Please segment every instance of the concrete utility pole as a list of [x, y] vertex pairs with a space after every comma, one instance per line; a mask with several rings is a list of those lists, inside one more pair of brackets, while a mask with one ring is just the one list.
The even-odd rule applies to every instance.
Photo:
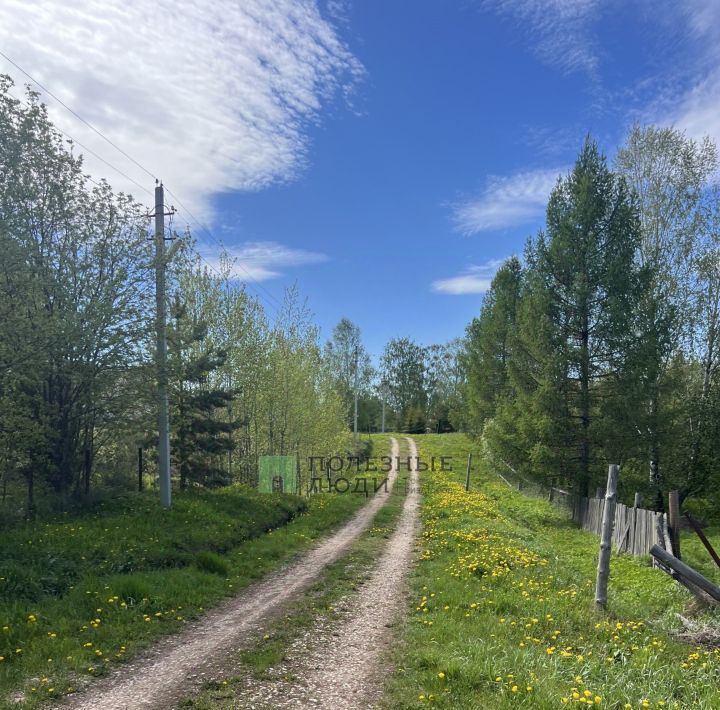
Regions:
[[356, 346], [354, 356], [355, 367], [354, 378], [354, 425], [353, 429], [355, 442], [357, 442], [358, 432], [358, 361], [359, 355], [358, 346]]
[[171, 496], [169, 420], [166, 321], [166, 274], [164, 189], [161, 183], [155, 186], [155, 239], [156, 303], [156, 319], [157, 349], [156, 358], [158, 389], [159, 421], [159, 446], [158, 444], [160, 495], [161, 505], [166, 508], [171, 508]]
[[382, 409], [381, 428], [381, 432], [385, 434], [385, 397], [383, 392], [382, 397]]

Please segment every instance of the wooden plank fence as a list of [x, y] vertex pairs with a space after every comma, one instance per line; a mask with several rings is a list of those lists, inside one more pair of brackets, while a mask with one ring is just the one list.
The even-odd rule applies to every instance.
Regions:
[[[620, 503], [616, 504], [612, 541], [613, 547], [616, 551], [636, 555], [648, 555], [653, 545], [658, 544], [665, 549], [672, 550], [672, 545], [668, 533], [668, 520], [666, 514], [640, 508], [640, 496], [636, 492], [634, 506], [627, 506]], [[496, 470], [497, 475], [509, 486], [515, 488], [527, 495], [545, 498], [557, 507], [567, 511], [579, 526], [601, 536], [603, 512], [605, 501], [603, 488], [599, 488], [594, 498], [579, 498], [571, 493], [554, 486], [549, 482], [544, 484], [526, 479], [505, 462], [498, 460], [507, 473], [503, 474]]]
[[[624, 552], [635, 555], [649, 554], [652, 546], [658, 543], [665, 547], [665, 541], [660, 539], [664, 525], [664, 514], [633, 506], [628, 506], [618, 503], [616, 506], [612, 540], [614, 549], [620, 552]], [[573, 518], [578, 525], [600, 536], [605, 498], [576, 498], [573, 514]]]

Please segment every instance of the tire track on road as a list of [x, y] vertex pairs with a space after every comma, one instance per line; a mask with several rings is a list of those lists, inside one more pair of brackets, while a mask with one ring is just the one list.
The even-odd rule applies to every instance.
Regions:
[[[412, 565], [419, 525], [419, 506], [418, 475], [416, 465], [411, 470], [410, 483], [399, 521], [367, 581], [362, 584], [361, 591], [352, 598], [351, 611], [345, 619], [321, 634], [313, 645], [312, 632], [308, 639], [308, 650], [304, 650], [281, 669], [279, 675], [296, 677], [294, 682], [280, 681], [260, 682], [247, 693], [236, 698], [233, 708], [271, 708], [281, 710], [292, 708], [322, 708], [328, 710], [355, 710], [371, 708], [381, 699], [386, 668], [383, 657], [395, 638], [389, 628], [395, 624], [406, 607], [407, 591], [407, 575]], [[410, 457], [417, 463], [417, 449], [414, 441], [408, 437]]]

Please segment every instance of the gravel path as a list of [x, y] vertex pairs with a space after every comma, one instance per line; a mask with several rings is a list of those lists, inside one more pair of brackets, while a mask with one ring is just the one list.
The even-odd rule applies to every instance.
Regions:
[[[260, 581], [253, 584], [228, 603], [209, 613], [182, 632], [157, 643], [149, 653], [128, 664], [118, 668], [108, 677], [56, 707], [63, 710], [136, 710], [168, 708], [193, 692], [194, 688], [226, 666], [228, 658], [239, 649], [272, 618], [280, 612], [286, 603], [317, 580], [324, 568], [342, 556], [356, 539], [367, 529], [377, 512], [387, 500], [398, 472], [394, 466], [388, 475], [388, 491], [381, 490], [339, 530], [300, 558]], [[398, 441], [392, 439], [392, 456], [395, 463], [399, 452]]]
[[[406, 576], [412, 564], [417, 537], [419, 500], [417, 471], [412, 471], [407, 494], [399, 522], [369, 578], [361, 587], [359, 592], [346, 601], [344, 618], [336, 624], [321, 624], [298, 640], [289, 651], [286, 662], [271, 672], [277, 679], [247, 683], [236, 701], [236, 708], [256, 709], [319, 708], [330, 710], [351, 710], [372, 708], [381, 699], [385, 672], [390, 670], [384, 656], [394, 638], [388, 630], [401, 616], [406, 600]], [[411, 457], [417, 457], [415, 441], [408, 439]], [[282, 680], [291, 676], [295, 681]]]

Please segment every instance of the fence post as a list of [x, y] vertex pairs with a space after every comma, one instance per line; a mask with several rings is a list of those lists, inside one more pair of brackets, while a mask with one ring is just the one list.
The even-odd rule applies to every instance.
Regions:
[[617, 493], [617, 482], [619, 470], [618, 465], [610, 464], [609, 469], [602, 523], [600, 551], [597, 572], [595, 603], [596, 609], [603, 610], [607, 608], [607, 592], [612, 544], [612, 539]]
[[641, 506], [642, 501], [640, 492], [635, 492], [632, 513], [632, 537], [628, 536], [628, 543], [627, 548], [631, 554], [636, 554], [637, 527], [638, 517], [638, 510]]
[[672, 553], [677, 559], [681, 559], [680, 544], [680, 517], [679, 492], [676, 490], [669, 492], [668, 520], [669, 530], [672, 546]]
[[466, 478], [465, 489], [467, 493], [470, 489], [471, 464], [472, 462], [472, 452], [468, 454]]

